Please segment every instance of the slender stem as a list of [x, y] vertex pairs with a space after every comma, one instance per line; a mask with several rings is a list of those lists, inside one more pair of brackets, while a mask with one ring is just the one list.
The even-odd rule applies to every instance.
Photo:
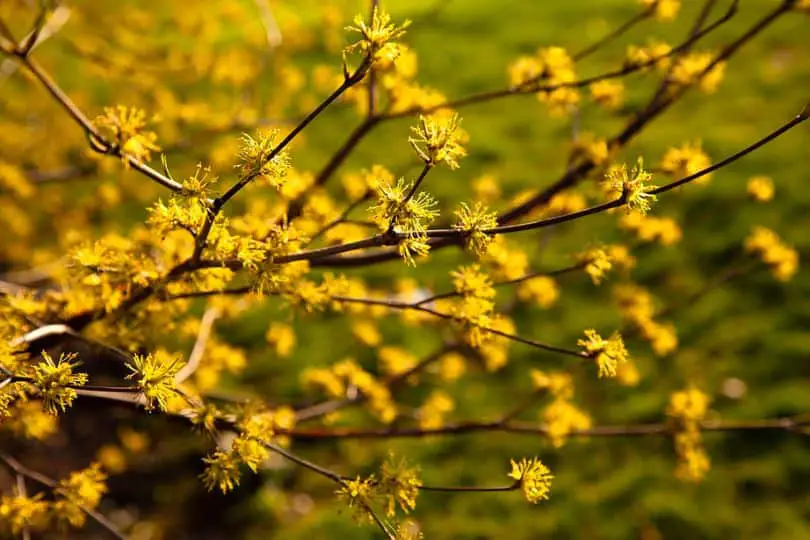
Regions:
[[626, 65], [618, 69], [582, 79], [552, 84], [537, 84], [543, 77], [538, 77], [517, 86], [483, 92], [455, 100], [428, 107], [413, 107], [400, 112], [387, 114], [381, 117], [381, 121], [413, 115], [418, 113], [427, 114], [442, 109], [456, 109], [469, 105], [487, 102], [512, 95], [533, 94], [541, 92], [548, 92], [565, 88], [581, 88], [600, 81], [623, 77], [652, 66], [665, 59], [678, 54], [726, 22], [736, 13], [738, 0], [734, 0], [725, 14], [712, 24], [707, 26], [667, 52], [650, 58], [637, 64]]
[[654, 12], [654, 5], [652, 5], [639, 12], [609, 33], [600, 39], [589, 45], [573, 55], [573, 61], [579, 61], [597, 51], [610, 42], [620, 37], [641, 22], [651, 17]]
[[[0, 460], [11, 470], [15, 473], [37, 482], [53, 490], [57, 489], [59, 485], [58, 482], [38, 472], [24, 466], [18, 461], [9, 455], [0, 452]], [[100, 513], [86, 506], [75, 501], [72, 501], [78, 508], [117, 538], [121, 540], [126, 540], [126, 536], [110, 521]]]
[[17, 57], [25, 68], [42, 84], [51, 95], [96, 143], [100, 144], [102, 152], [120, 157], [125, 160], [129, 166], [172, 191], [177, 192], [182, 191], [182, 186], [178, 183], [163, 175], [142, 162], [126, 154], [121, 153], [121, 149], [107, 141], [84, 114], [39, 65], [28, 56], [17, 52]]

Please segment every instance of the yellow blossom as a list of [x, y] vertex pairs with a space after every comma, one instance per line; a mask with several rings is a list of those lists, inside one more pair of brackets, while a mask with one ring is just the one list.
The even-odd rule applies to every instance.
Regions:
[[247, 134], [243, 134], [241, 141], [241, 147], [239, 155], [239, 162], [235, 167], [238, 171], [240, 178], [245, 181], [252, 180], [257, 178], [266, 182], [277, 189], [281, 189], [285, 181], [285, 177], [290, 167], [290, 157], [286, 150], [278, 151], [276, 140], [279, 131], [264, 132], [259, 131], [255, 138]]
[[87, 375], [83, 373], [74, 374], [73, 370], [78, 364], [72, 361], [78, 356], [74, 353], [61, 355], [55, 362], [47, 352], [41, 351], [43, 361], [37, 364], [34, 368], [31, 380], [46, 410], [54, 415], [65, 411], [77, 397], [77, 391], [73, 388], [85, 385], [88, 379]]
[[591, 418], [575, 406], [569, 400], [558, 398], [546, 407], [542, 413], [542, 417], [546, 425], [546, 431], [552, 443], [556, 447], [560, 447], [564, 445], [567, 437], [572, 431], [585, 430], [591, 427]]
[[554, 478], [549, 469], [537, 458], [528, 459], [524, 458], [519, 462], [511, 461], [512, 470], [507, 476], [519, 482], [524, 495], [528, 502], [534, 503], [548, 499], [551, 485], [551, 480]]
[[375, 4], [370, 23], [365, 22], [363, 16], [358, 14], [354, 19], [354, 25], [346, 27], [347, 31], [361, 34], [361, 39], [344, 49], [344, 54], [357, 52], [367, 57], [373, 61], [381, 60], [387, 62], [394, 60], [399, 54], [398, 45], [393, 41], [405, 35], [405, 29], [411, 24], [408, 19], [401, 25], [391, 24], [391, 16], [382, 8]]
[[747, 185], [747, 192], [749, 196], [758, 202], [767, 202], [773, 199], [774, 193], [774, 187], [772, 179], [766, 176], [754, 176], [749, 179]]
[[769, 266], [774, 277], [781, 281], [789, 281], [798, 270], [799, 262], [798, 252], [784, 243], [777, 234], [767, 228], [756, 226], [745, 240], [745, 248], [747, 252], [757, 255]]
[[650, 210], [650, 203], [656, 200], [656, 196], [648, 192], [656, 187], [648, 184], [652, 175], [643, 169], [643, 160], [639, 157], [636, 166], [629, 172], [625, 164], [608, 168], [603, 184], [609, 195], [615, 198], [621, 198], [624, 203], [627, 211], [635, 211], [644, 215]]
[[611, 111], [620, 107], [624, 99], [624, 85], [620, 81], [608, 80], [602, 80], [591, 84], [589, 88], [593, 100], [598, 103], [607, 110]]
[[222, 493], [227, 493], [239, 485], [240, 479], [239, 463], [233, 452], [227, 452], [218, 450], [203, 459], [206, 466], [201, 478], [206, 488], [210, 491], [217, 487]]
[[274, 347], [276, 353], [279, 357], [284, 358], [288, 357], [292, 352], [296, 344], [296, 337], [293, 328], [287, 324], [276, 322], [272, 322], [265, 335], [267, 342]]
[[130, 108], [120, 105], [114, 108], [109, 107], [104, 109], [104, 114], [97, 117], [94, 121], [94, 125], [100, 130], [102, 135], [109, 138], [121, 153], [125, 165], [127, 165], [126, 156], [143, 161], [150, 161], [151, 153], [161, 149], [156, 144], [157, 137], [154, 132], [146, 130], [146, 116], [144, 111], [136, 108]]
[[454, 410], [455, 404], [452, 398], [447, 393], [437, 390], [432, 392], [423, 404], [417, 411], [417, 417], [421, 428], [427, 430], [438, 428], [442, 426], [446, 415]]
[[641, 4], [647, 8], [652, 9], [656, 18], [663, 21], [671, 20], [675, 18], [680, 8], [681, 0], [640, 0]]
[[599, 285], [608, 271], [613, 267], [612, 263], [607, 253], [603, 248], [596, 247], [592, 247], [576, 256], [577, 260], [585, 265], [585, 271], [591, 278], [594, 284]]
[[418, 125], [411, 128], [415, 136], [409, 137], [409, 142], [416, 153], [423, 162], [431, 167], [444, 162], [451, 169], [457, 169], [459, 165], [458, 160], [466, 155], [466, 151], [461, 145], [462, 134], [459, 127], [460, 119], [456, 113], [449, 115], [436, 115], [426, 116], [420, 115]]
[[536, 276], [523, 282], [518, 286], [517, 293], [519, 299], [526, 302], [533, 302], [545, 309], [550, 307], [555, 304], [559, 297], [559, 288], [555, 280], [548, 276]]
[[396, 460], [390, 453], [380, 470], [380, 479], [377, 486], [378, 493], [385, 500], [386, 514], [389, 518], [395, 517], [397, 504], [406, 514], [415, 509], [416, 501], [422, 482], [418, 476], [418, 469], [410, 466], [405, 459]]
[[160, 349], [155, 354], [139, 355], [134, 355], [131, 363], [127, 363], [127, 367], [132, 373], [126, 378], [135, 380], [137, 386], [144, 396], [146, 409], [150, 411], [157, 408], [163, 411], [167, 410], [169, 401], [176, 393], [176, 387], [175, 376], [181, 368], [177, 357], [171, 355]]
[[576, 345], [582, 347], [587, 355], [595, 359], [599, 369], [599, 377], [615, 377], [617, 373], [618, 368], [628, 360], [628, 354], [620, 334], [614, 333], [608, 340], [604, 340], [594, 329], [589, 329], [585, 331], [585, 339], [580, 339]]
[[477, 202], [474, 206], [469, 206], [465, 203], [462, 203], [455, 213], [457, 220], [453, 227], [465, 233], [464, 237], [467, 248], [478, 256], [482, 256], [486, 254], [492, 242], [495, 235], [485, 233], [484, 231], [498, 226], [497, 215], [493, 212], [489, 212], [481, 202]]
[[[658, 166], [661, 171], [679, 178], [690, 176], [710, 166], [711, 161], [707, 154], [703, 151], [700, 141], [692, 143], [686, 143], [679, 147], [673, 147], [667, 150]], [[710, 178], [711, 173], [701, 177], [697, 182], [705, 182]]]

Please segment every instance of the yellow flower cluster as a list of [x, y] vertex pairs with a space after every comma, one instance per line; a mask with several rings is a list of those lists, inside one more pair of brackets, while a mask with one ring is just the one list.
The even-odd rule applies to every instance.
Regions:
[[674, 19], [680, 9], [681, 0], [639, 0], [642, 5], [647, 9], [651, 9], [655, 16], [659, 20], [666, 21]]
[[365, 22], [362, 15], [357, 15], [354, 20], [354, 25], [348, 26], [345, 30], [361, 34], [361, 39], [345, 48], [344, 55], [356, 52], [368, 58], [373, 62], [379, 61], [392, 62], [399, 54], [399, 45], [394, 42], [405, 34], [405, 30], [411, 23], [407, 20], [401, 25], [397, 25], [391, 22], [391, 17], [381, 6], [375, 5], [369, 24]]
[[54, 500], [50, 501], [43, 500], [43, 493], [32, 496], [17, 495], [0, 497], [0, 534], [17, 536], [24, 533], [27, 537], [31, 532], [45, 532], [53, 524], [58, 527], [65, 528], [69, 526], [77, 528], [83, 527], [87, 519], [87, 512], [91, 512], [97, 508], [107, 490], [106, 482], [107, 477], [98, 463], [93, 463], [89, 468], [73, 472], [54, 487]]
[[419, 115], [419, 124], [411, 128], [414, 135], [408, 139], [410, 144], [420, 159], [428, 166], [432, 167], [444, 162], [450, 169], [456, 169], [460, 166], [458, 160], [466, 155], [466, 151], [461, 144], [468, 137], [460, 128], [460, 118], [455, 112], [450, 114], [435, 114], [427, 116]]
[[128, 156], [141, 161], [150, 161], [152, 152], [160, 151], [160, 147], [156, 145], [157, 135], [152, 131], [146, 130], [146, 115], [143, 110], [119, 105], [114, 108], [109, 107], [104, 109], [104, 114], [99, 116], [94, 120], [94, 124], [101, 134], [110, 140], [121, 154], [124, 164], [128, 167], [126, 157]]
[[455, 213], [457, 220], [453, 227], [458, 230], [465, 232], [465, 244], [469, 250], [479, 257], [486, 255], [493, 240], [495, 235], [482, 232], [498, 226], [497, 213], [491, 212], [480, 202], [476, 202], [472, 207], [463, 202]]
[[34, 387], [36, 395], [42, 399], [43, 406], [50, 414], [55, 415], [66, 410], [78, 396], [75, 387], [86, 385], [88, 378], [85, 373], [74, 373], [73, 369], [79, 364], [73, 361], [78, 356], [74, 353], [62, 354], [56, 361], [45, 351], [41, 351], [43, 361], [34, 366], [31, 378], [31, 383]]
[[617, 109], [623, 104], [625, 90], [624, 85], [621, 81], [609, 80], [602, 80], [591, 84], [589, 88], [592, 99], [607, 110], [612, 111]]
[[753, 199], [758, 202], [767, 202], [773, 199], [775, 190], [773, 182], [771, 178], [766, 176], [754, 176], [749, 179], [747, 185], [747, 194]]
[[628, 46], [625, 59], [625, 66], [630, 67], [647, 66], [642, 69], [648, 70], [654, 67], [659, 73], [666, 73], [669, 68], [671, 61], [668, 55], [672, 49], [671, 45], [658, 41], [650, 41], [646, 47], [642, 47], [633, 45]]
[[679, 242], [682, 237], [682, 232], [680, 227], [674, 219], [667, 217], [662, 217], [646, 216], [640, 212], [632, 211], [622, 215], [619, 219], [619, 227], [633, 233], [638, 239], [644, 242], [651, 242], [656, 241], [665, 246], [669, 246]]
[[371, 515], [373, 500], [377, 497], [376, 482], [373, 475], [366, 478], [362, 478], [358, 476], [353, 480], [343, 480], [340, 488], [335, 492], [339, 500], [347, 504], [352, 511], [353, 518], [360, 523], [373, 520], [372, 513]]
[[320, 388], [330, 396], [337, 398], [346, 396], [348, 392], [359, 392], [368, 400], [370, 412], [380, 421], [387, 424], [393, 422], [397, 415], [397, 408], [387, 387], [370, 373], [362, 368], [352, 359], [345, 359], [330, 368], [309, 368], [303, 371], [301, 377], [302, 381], [305, 386]]
[[599, 370], [599, 377], [616, 377], [618, 369], [629, 360], [629, 356], [622, 338], [618, 332], [614, 333], [608, 340], [603, 339], [594, 329], [587, 329], [584, 333], [586, 338], [578, 340], [577, 345], [583, 348], [583, 351], [590, 357], [595, 359]]
[[606, 139], [600, 138], [591, 132], [584, 132], [577, 137], [574, 141], [571, 157], [572, 162], [583, 158], [594, 163], [596, 165], [605, 165], [610, 156], [610, 151]]
[[93, 510], [98, 506], [107, 489], [106, 482], [107, 476], [101, 469], [99, 463], [93, 463], [88, 468], [71, 473], [68, 478], [61, 480], [53, 492], [59, 496], [57, 500], [52, 503], [52, 510], [56, 520], [78, 528], [83, 526], [86, 520], [86, 509]]
[[274, 348], [276, 355], [282, 358], [288, 357], [292, 352], [296, 344], [296, 336], [294, 330], [290, 325], [278, 322], [272, 322], [265, 335], [267, 342]]
[[548, 276], [535, 276], [523, 282], [517, 287], [517, 295], [519, 299], [525, 302], [532, 302], [545, 309], [549, 308], [555, 304], [559, 298], [560, 292], [559, 287], [554, 279]]
[[701, 441], [701, 422], [705, 417], [708, 410], [709, 396], [693, 387], [672, 394], [667, 410], [667, 415], [673, 419], [676, 431], [674, 436], [675, 446], [679, 461], [676, 471], [676, 475], [684, 480], [696, 482], [701, 480], [709, 470], [710, 463]]
[[[662, 158], [658, 166], [661, 171], [677, 178], [689, 176], [702, 170], [709, 167], [711, 163], [709, 156], [704, 152], [700, 140], [692, 143], [686, 143], [679, 147], [673, 147], [668, 149]], [[711, 173], [698, 178], [696, 182], [700, 183], [708, 181], [711, 177]]]
[[541, 418], [545, 424], [545, 431], [554, 446], [558, 448], [564, 445], [569, 434], [575, 431], [589, 429], [591, 425], [591, 420], [589, 416], [575, 405], [572, 401], [574, 393], [573, 381], [570, 374], [562, 372], [547, 373], [534, 369], [530, 374], [533, 386], [536, 390], [545, 390], [549, 392], [553, 399], [551, 403], [545, 407], [541, 413]]
[[423, 484], [418, 475], [418, 469], [412, 466], [403, 458], [397, 460], [392, 453], [388, 457], [380, 468], [380, 478], [377, 489], [381, 497], [385, 500], [386, 513], [389, 518], [395, 517], [397, 504], [405, 514], [415, 509], [419, 489]]
[[439, 214], [434, 208], [437, 203], [430, 195], [424, 192], [416, 193], [406, 199], [414, 185], [405, 183], [404, 179], [399, 179], [396, 184], [381, 182], [376, 189], [377, 203], [369, 208], [372, 220], [382, 232], [390, 230], [406, 236], [399, 241], [399, 251], [405, 262], [411, 265], [415, 264], [414, 256], [422, 257], [427, 255], [429, 248], [427, 241], [426, 230]]
[[519, 483], [527, 501], [532, 503], [536, 503], [549, 498], [549, 493], [551, 486], [551, 482], [554, 477], [546, 466], [537, 458], [528, 459], [524, 458], [517, 462], [511, 460], [512, 471], [507, 475]]
[[239, 412], [236, 425], [239, 435], [232, 440], [230, 450], [218, 449], [203, 459], [207, 467], [200, 477], [208, 490], [218, 489], [224, 494], [238, 486], [241, 478], [240, 464], [246, 466], [255, 474], [270, 454], [267, 445], [270, 441], [285, 445], [289, 443], [286, 437], [276, 435], [277, 431], [288, 431], [294, 427], [296, 419], [295, 413], [290, 407], [283, 407], [273, 410], [268, 410], [259, 405], [249, 403]]
[[799, 262], [799, 256], [796, 250], [782, 242], [778, 235], [769, 229], [757, 226], [745, 240], [745, 250], [757, 256], [768, 265], [775, 278], [781, 281], [789, 281], [798, 270]]
[[492, 329], [504, 331], [505, 318], [495, 312], [494, 298], [496, 293], [488, 275], [482, 272], [480, 266], [476, 265], [464, 266], [451, 273], [455, 290], [461, 296], [460, 300], [452, 305], [451, 312], [454, 319], [461, 324], [464, 330], [464, 339], [471, 347], [479, 349], [499, 337], [487, 330]]
[[417, 409], [416, 414], [421, 428], [427, 430], [440, 428], [444, 424], [446, 416], [455, 409], [455, 404], [452, 398], [446, 392], [439, 390], [434, 390], [427, 398], [421, 406]]
[[529, 260], [527, 254], [519, 248], [512, 247], [506, 237], [502, 235], [496, 235], [490, 243], [486, 254], [481, 260], [489, 269], [493, 278], [500, 281], [507, 281], [516, 279], [525, 276], [529, 267]]
[[239, 163], [235, 166], [241, 179], [245, 181], [259, 179], [271, 186], [280, 190], [284, 183], [291, 161], [287, 150], [277, 151], [276, 139], [278, 135], [278, 130], [267, 132], [259, 131], [255, 138], [243, 133], [239, 155]]
[[145, 398], [145, 407], [149, 412], [156, 408], [162, 411], [167, 411], [170, 399], [176, 396], [177, 392], [175, 377], [181, 368], [178, 357], [170, 354], [161, 348], [154, 352], [144, 355], [134, 355], [131, 363], [127, 363], [127, 367], [132, 373], [126, 377], [132, 379]]
[[678, 345], [677, 335], [674, 326], [670, 323], [662, 323], [654, 320], [655, 312], [653, 297], [647, 290], [633, 284], [624, 284], [616, 286], [613, 290], [613, 296], [622, 317], [627, 323], [640, 330], [641, 337], [650, 343], [655, 353], [660, 356], [664, 356], [675, 350]]
[[621, 198], [625, 204], [627, 212], [634, 211], [644, 215], [649, 211], [651, 202], [656, 201], [656, 196], [649, 193], [655, 186], [648, 185], [652, 175], [643, 169], [643, 160], [639, 157], [636, 165], [630, 172], [625, 164], [613, 166], [608, 169], [603, 185], [608, 195], [616, 199]]
[[724, 77], [725, 67], [725, 62], [719, 62], [713, 65], [715, 57], [711, 52], [691, 52], [676, 59], [670, 71], [670, 81], [677, 86], [685, 87], [696, 84], [701, 91], [707, 94], [714, 93]]
[[[570, 83], [576, 80], [574, 61], [565, 49], [561, 47], [548, 47], [539, 49], [535, 56], [524, 56], [519, 58], [509, 66], [509, 75], [510, 85], [514, 88], [531, 91], [531, 89], [545, 85], [555, 86]], [[538, 92], [537, 96], [540, 101], [547, 104], [552, 115], [559, 116], [571, 111], [579, 103], [580, 97], [578, 91], [571, 87], [564, 86], [551, 90]]]
[[577, 260], [585, 265], [584, 270], [590, 277], [593, 283], [598, 286], [601, 283], [608, 271], [612, 269], [613, 265], [610, 256], [606, 250], [600, 247], [591, 247], [581, 253], [576, 255]]

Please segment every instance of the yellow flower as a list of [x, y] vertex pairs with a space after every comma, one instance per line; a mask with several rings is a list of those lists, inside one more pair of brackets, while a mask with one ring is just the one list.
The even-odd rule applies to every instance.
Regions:
[[279, 357], [284, 358], [288, 357], [292, 352], [296, 344], [296, 336], [292, 327], [286, 324], [277, 322], [272, 322], [265, 335], [267, 342], [274, 347], [276, 353]]
[[342, 481], [341, 487], [335, 492], [339, 500], [343, 501], [352, 509], [355, 520], [359, 522], [372, 519], [371, 514], [371, 505], [373, 501], [377, 496], [376, 483], [373, 476], [363, 479], [359, 475], [353, 480], [346, 480]]
[[239, 463], [233, 453], [217, 450], [211, 455], [204, 457], [203, 461], [206, 465], [205, 472], [200, 476], [206, 488], [210, 491], [217, 487], [222, 493], [227, 493], [239, 485], [240, 479]]
[[774, 193], [774, 187], [772, 179], [766, 176], [754, 176], [749, 179], [747, 185], [747, 193], [755, 200], [759, 202], [767, 202], [773, 199]]
[[280, 190], [285, 182], [285, 178], [290, 167], [290, 160], [289, 153], [285, 150], [277, 152], [275, 139], [278, 135], [278, 130], [267, 132], [259, 131], [255, 138], [247, 134], [243, 134], [241, 141], [241, 147], [239, 155], [239, 162], [235, 167], [238, 171], [240, 178], [244, 180], [251, 180], [257, 178], [263, 180], [273, 187]]
[[546, 276], [536, 276], [521, 283], [516, 291], [519, 299], [526, 302], [530, 301], [534, 302], [544, 309], [551, 307], [558, 299], [560, 294], [558, 285], [553, 278]]
[[56, 362], [47, 352], [41, 351], [43, 361], [35, 365], [31, 379], [38, 395], [42, 400], [43, 406], [47, 411], [54, 415], [65, 411], [77, 397], [77, 392], [73, 387], [85, 385], [88, 379], [87, 375], [83, 373], [74, 374], [73, 369], [79, 364], [72, 361], [78, 356], [74, 353], [60, 355]]
[[759, 256], [770, 268], [773, 275], [780, 281], [789, 281], [798, 270], [799, 262], [798, 252], [782, 242], [778, 235], [772, 231], [763, 227], [755, 227], [745, 241], [745, 250]]
[[406, 514], [411, 510], [415, 509], [416, 501], [422, 482], [418, 476], [418, 469], [409, 466], [405, 459], [395, 460], [393, 454], [389, 454], [388, 458], [383, 464], [380, 471], [380, 478], [377, 488], [379, 493], [386, 501], [386, 513], [389, 518], [395, 517], [397, 503]]
[[564, 445], [567, 437], [571, 432], [589, 429], [591, 426], [591, 421], [590, 417], [566, 399], [558, 398], [544, 409], [542, 416], [546, 426], [546, 431], [552, 443], [556, 447], [560, 447]]
[[622, 104], [624, 97], [624, 85], [620, 81], [608, 80], [601, 80], [590, 85], [590, 91], [592, 99], [608, 110], [615, 110]]
[[599, 370], [599, 377], [615, 377], [617, 373], [618, 368], [628, 360], [628, 353], [624, 345], [622, 338], [618, 332], [614, 333], [608, 340], [604, 340], [594, 329], [589, 329], [585, 331], [585, 338], [578, 341], [577, 345], [583, 348], [585, 353], [596, 360]]
[[597, 165], [601, 165], [607, 162], [610, 154], [608, 145], [606, 140], [598, 137], [594, 134], [590, 132], [585, 132], [575, 139], [572, 152], [572, 160], [576, 160], [578, 157], [582, 156]]
[[75, 527], [81, 527], [87, 518], [82, 507], [93, 510], [98, 506], [107, 489], [106, 482], [107, 476], [101, 469], [100, 463], [93, 463], [88, 468], [73, 472], [67, 478], [60, 481], [54, 492], [61, 497], [53, 504], [53, 510], [58, 519], [66, 521]]
[[724, 75], [725, 66], [725, 62], [720, 62], [709, 68], [714, 60], [714, 54], [707, 52], [691, 52], [676, 59], [670, 73], [670, 79], [674, 84], [682, 86], [688, 86], [697, 83], [700, 90], [707, 94], [712, 93], [716, 90]]
[[417, 411], [417, 416], [421, 428], [426, 430], [439, 428], [443, 425], [445, 416], [454, 410], [455, 404], [452, 398], [447, 393], [437, 390], [431, 393], [427, 399]]
[[143, 394], [146, 401], [145, 408], [150, 411], [157, 407], [163, 411], [167, 410], [169, 400], [177, 393], [175, 376], [181, 368], [178, 358], [168, 354], [165, 350], [159, 349], [155, 354], [139, 355], [134, 355], [131, 363], [127, 363], [127, 368], [132, 372], [126, 379], [134, 379], [138, 388]]
[[680, 8], [680, 0], [640, 0], [640, 3], [647, 8], [653, 9], [654, 15], [658, 20], [667, 21], [675, 18]]
[[674, 418], [684, 421], [698, 422], [704, 419], [707, 413], [710, 400], [709, 396], [703, 392], [693, 387], [688, 388], [688, 389], [676, 392], [671, 395], [669, 405], [667, 409], [667, 415]]
[[451, 272], [454, 287], [457, 293], [463, 296], [489, 299], [494, 297], [496, 293], [489, 276], [481, 271], [479, 265], [475, 264], [464, 267], [459, 267], [458, 270]]
[[451, 169], [457, 169], [459, 165], [458, 160], [466, 155], [466, 150], [460, 145], [463, 135], [459, 128], [459, 117], [455, 113], [451, 115], [437, 115], [425, 116], [419, 115], [419, 124], [411, 128], [414, 135], [408, 139], [410, 144], [421, 160], [431, 167], [441, 163], [445, 163]]
[[354, 25], [346, 27], [346, 31], [360, 33], [361, 39], [345, 48], [344, 54], [355, 52], [368, 56], [373, 61], [381, 60], [387, 62], [394, 60], [399, 54], [398, 46], [393, 41], [403, 36], [406, 28], [411, 24], [408, 19], [401, 25], [391, 24], [391, 17], [382, 7], [376, 6], [372, 12], [370, 24], [365, 23], [362, 15], [357, 15], [354, 19]]
[[660, 73], [666, 73], [671, 63], [671, 59], [667, 56], [671, 50], [671, 46], [665, 43], [656, 41], [650, 41], [647, 47], [641, 47], [632, 45], [628, 46], [625, 61], [625, 66], [630, 67], [645, 66], [645, 71], [653, 67], [647, 64], [654, 61], [654, 66]]
[[643, 169], [643, 160], [639, 157], [636, 166], [629, 172], [625, 164], [609, 168], [603, 184], [610, 195], [616, 198], [621, 197], [626, 205], [626, 210], [645, 214], [649, 211], [651, 202], [656, 200], [656, 196], [648, 192], [656, 187], [647, 184], [653, 175]]
[[472, 181], [472, 186], [475, 197], [476, 200], [486, 204], [496, 200], [501, 196], [501, 190], [499, 182], [495, 176], [489, 174], [485, 174]]
[[528, 459], [524, 458], [519, 462], [511, 461], [512, 471], [507, 475], [519, 482], [525, 497], [529, 502], [534, 503], [548, 499], [552, 479], [554, 478], [549, 469], [537, 458]]
[[474, 206], [470, 207], [466, 203], [462, 203], [456, 211], [457, 221], [452, 227], [465, 232], [465, 243], [468, 249], [477, 255], [482, 256], [486, 254], [492, 242], [495, 235], [487, 234], [483, 231], [497, 227], [498, 223], [496, 213], [488, 211], [486, 207], [480, 202], [476, 202]]
[[[667, 150], [658, 166], [665, 173], [670, 174], [676, 177], [686, 177], [698, 172], [710, 166], [711, 161], [707, 154], [703, 151], [700, 141], [692, 143], [686, 143], [679, 147], [673, 147]], [[698, 182], [704, 182], [708, 180], [711, 174], [701, 176]]]
[[594, 284], [599, 285], [606, 274], [612, 267], [612, 263], [610, 258], [604, 249], [597, 247], [592, 247], [581, 253], [576, 256], [577, 260], [585, 264], [585, 271], [591, 278]]
[[125, 165], [129, 164], [125, 158], [129, 156], [138, 160], [147, 161], [151, 160], [151, 152], [160, 151], [160, 147], [156, 145], [157, 136], [154, 132], [145, 130], [146, 124], [145, 111], [135, 108], [130, 108], [120, 105], [114, 108], [104, 108], [104, 114], [97, 117], [94, 121], [94, 125], [100, 130], [101, 134], [110, 139], [120, 152]]

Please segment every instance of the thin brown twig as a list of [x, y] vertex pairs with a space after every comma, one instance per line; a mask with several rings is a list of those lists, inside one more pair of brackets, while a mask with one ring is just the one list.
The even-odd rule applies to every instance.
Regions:
[[[60, 486], [58, 482], [46, 476], [23, 465], [13, 457], [4, 453], [0, 453], [0, 460], [11, 470], [15, 473], [37, 482], [53, 490], [57, 489]], [[86, 506], [75, 501], [71, 501], [88, 516], [95, 521], [115, 537], [121, 540], [126, 540], [126, 537], [113, 523], [100, 513]]]

